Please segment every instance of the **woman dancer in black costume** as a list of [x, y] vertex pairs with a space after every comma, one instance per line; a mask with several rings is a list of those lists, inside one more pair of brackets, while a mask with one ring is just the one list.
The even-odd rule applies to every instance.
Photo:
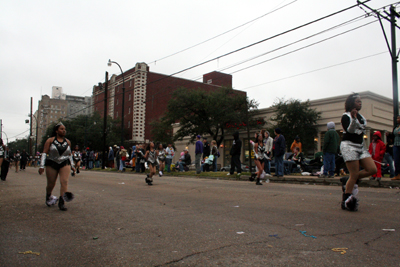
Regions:
[[152, 178], [153, 176], [156, 172], [156, 160], [158, 157], [158, 151], [155, 150], [155, 147], [154, 142], [150, 142], [146, 150], [147, 150], [145, 156], [144, 156], [147, 161], [149, 168], [150, 172], [147, 176], [145, 180], [148, 185], [152, 185], [153, 180]]
[[60, 210], [64, 211], [68, 210], [65, 206], [65, 201], [70, 202], [73, 198], [73, 193], [67, 192], [68, 188], [68, 180], [71, 167], [75, 173], [75, 170], [71, 150], [71, 144], [69, 140], [65, 138], [66, 132], [65, 126], [61, 122], [54, 126], [52, 137], [48, 138], [45, 144], [40, 163], [39, 174], [43, 174], [46, 165], [47, 188], [46, 186], [46, 205], [49, 207], [57, 203], [57, 197], [51, 195], [56, 183], [58, 175], [60, 178], [60, 196], [58, 204]]

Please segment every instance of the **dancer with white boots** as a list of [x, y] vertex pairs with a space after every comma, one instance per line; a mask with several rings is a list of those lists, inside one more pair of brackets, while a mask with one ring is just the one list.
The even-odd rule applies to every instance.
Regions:
[[160, 143], [158, 146], [157, 150], [158, 154], [157, 158], [157, 162], [159, 166], [159, 175], [160, 177], [163, 176], [163, 172], [165, 167], [166, 155], [166, 151], [163, 146], [164, 145]]
[[256, 185], [262, 185], [261, 181], [259, 181], [265, 177], [264, 167], [265, 149], [265, 148], [263, 140], [264, 134], [263, 130], [260, 134], [256, 134], [256, 141], [254, 144], [253, 149], [255, 157], [254, 161], [256, 166], [256, 175], [257, 173], [256, 181]]
[[[364, 146], [364, 137], [367, 121], [359, 112], [362, 106], [362, 102], [358, 94], [352, 94], [347, 99], [345, 103], [345, 112], [342, 117], [341, 122], [343, 129], [343, 136], [340, 148], [342, 155], [350, 174], [348, 180], [341, 179], [343, 184], [345, 183], [345, 188], [343, 194], [341, 206], [343, 210], [354, 211], [358, 211], [358, 199], [356, 196], [358, 192], [358, 188], [357, 184], [360, 179], [365, 177], [369, 177], [377, 172], [377, 169], [368, 151]], [[360, 172], [360, 165], [364, 168]]]
[[[75, 173], [74, 163], [71, 151], [71, 144], [69, 140], [65, 138], [66, 132], [65, 126], [60, 122], [54, 126], [52, 137], [48, 138], [45, 143], [43, 152], [41, 158], [39, 172], [40, 176], [44, 171], [46, 165], [46, 175], [47, 179], [46, 194], [46, 205], [50, 207], [58, 202], [59, 210], [66, 211], [65, 203], [70, 201], [75, 197], [71, 192], [67, 192], [68, 188], [68, 180], [71, 167]], [[60, 195], [59, 199], [51, 194], [55, 186], [58, 176], [60, 176]]]

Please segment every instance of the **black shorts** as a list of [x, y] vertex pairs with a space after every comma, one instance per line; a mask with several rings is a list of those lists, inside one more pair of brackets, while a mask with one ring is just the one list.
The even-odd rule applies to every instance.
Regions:
[[148, 165], [154, 167], [158, 166], [157, 165], [157, 164], [155, 161], [154, 163], [148, 162]]
[[65, 162], [60, 163], [60, 164], [48, 159], [46, 159], [45, 166], [50, 167], [58, 171], [63, 167], [68, 165], [72, 165], [71, 164], [69, 159], [64, 161]]

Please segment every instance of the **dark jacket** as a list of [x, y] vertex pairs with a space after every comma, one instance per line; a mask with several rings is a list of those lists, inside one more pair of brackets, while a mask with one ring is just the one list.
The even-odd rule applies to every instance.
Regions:
[[281, 134], [277, 137], [275, 137], [274, 142], [273, 150], [274, 156], [281, 156], [285, 154], [285, 151], [286, 145], [284, 136]]
[[340, 137], [339, 136], [335, 129], [329, 129], [325, 134], [324, 138], [323, 151], [325, 153], [332, 153], [336, 154], [338, 151]]
[[393, 144], [394, 136], [391, 132], [387, 137], [386, 149], [386, 153], [390, 154], [393, 158]]
[[198, 141], [196, 141], [195, 148], [195, 152], [196, 156], [198, 154], [203, 154], [203, 144], [199, 139]]
[[206, 157], [208, 157], [210, 154], [210, 144], [207, 142], [203, 144], [203, 158]]
[[186, 153], [184, 156], [184, 161], [186, 165], [190, 165], [191, 163], [191, 157], [189, 153]]
[[230, 152], [230, 155], [234, 156], [235, 155], [241, 155], [241, 151], [242, 143], [240, 139], [239, 138], [239, 133], [237, 132], [236, 131], [233, 135], [234, 138]]

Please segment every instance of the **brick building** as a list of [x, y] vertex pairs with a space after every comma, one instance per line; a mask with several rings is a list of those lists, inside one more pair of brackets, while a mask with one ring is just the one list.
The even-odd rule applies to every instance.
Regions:
[[[168, 102], [174, 90], [181, 87], [190, 89], [197, 88], [204, 90], [215, 90], [222, 87], [222, 86], [232, 88], [232, 75], [216, 72], [211, 72], [203, 76], [203, 82], [199, 82], [170, 76], [149, 71], [149, 67], [144, 63], [137, 63], [134, 68], [124, 72], [125, 95], [124, 118], [124, 128], [129, 129], [129, 134], [123, 139], [135, 142], [146, 142], [146, 140], [151, 140], [151, 122], [163, 116], [166, 111]], [[122, 98], [123, 76], [122, 75], [113, 75], [110, 79], [107, 96], [107, 114], [115, 119], [121, 118], [122, 106]], [[102, 117], [104, 113], [104, 84], [100, 84], [93, 87], [93, 97], [94, 107], [93, 112], [99, 112]]]

